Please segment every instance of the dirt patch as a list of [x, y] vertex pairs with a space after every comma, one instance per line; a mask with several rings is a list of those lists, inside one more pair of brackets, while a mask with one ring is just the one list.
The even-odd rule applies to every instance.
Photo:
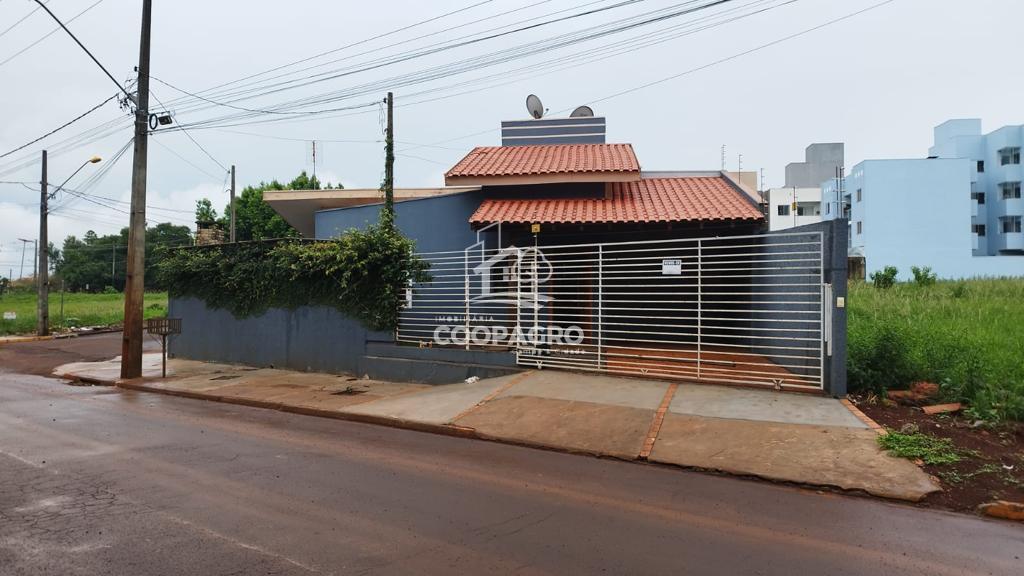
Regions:
[[861, 401], [857, 407], [881, 425], [898, 431], [908, 425], [915, 426], [921, 432], [935, 437], [949, 439], [960, 453], [962, 458], [960, 462], [923, 466], [925, 471], [939, 479], [944, 491], [929, 495], [922, 501], [923, 505], [975, 513], [978, 505], [998, 499], [1024, 502], [1024, 424], [1014, 423], [995, 427], [977, 426], [971, 421], [955, 414], [926, 415], [920, 408], [905, 406], [887, 406]]
[[[57, 339], [4, 344], [0, 346], [0, 370], [42, 376], [52, 376], [53, 369], [61, 365], [76, 362], [91, 362], [109, 360], [121, 354], [122, 332], [113, 332]], [[159, 351], [159, 344], [146, 337], [143, 347], [145, 351]]]

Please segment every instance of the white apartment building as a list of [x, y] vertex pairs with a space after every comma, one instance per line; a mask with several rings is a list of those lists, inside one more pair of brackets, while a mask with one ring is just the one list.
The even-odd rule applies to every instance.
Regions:
[[822, 220], [821, 187], [823, 182], [836, 178], [844, 161], [844, 143], [814, 143], [805, 148], [805, 161], [789, 163], [785, 169], [785, 186], [768, 190], [766, 198], [770, 231], [781, 230], [818, 222]]

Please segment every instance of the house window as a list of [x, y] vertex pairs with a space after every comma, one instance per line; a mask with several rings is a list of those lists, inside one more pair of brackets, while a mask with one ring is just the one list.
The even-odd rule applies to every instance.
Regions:
[[1003, 199], [1017, 199], [1021, 198], [1021, 182], [1017, 181], [1015, 182], [1003, 182], [999, 184]]
[[804, 216], [804, 207], [802, 206], [797, 206], [797, 216]]
[[977, 201], [980, 206], [985, 204], [985, 192], [971, 192], [971, 198]]
[[1009, 147], [998, 150], [1001, 165], [1015, 165], [1020, 164], [1020, 147]]
[[985, 237], [986, 233], [986, 226], [983, 224], [973, 224], [972, 227], [972, 232], [976, 234], [979, 237]]
[[862, 234], [862, 221], [858, 221], [857, 223], [856, 221], [856, 232], [858, 235]]
[[983, 160], [978, 160], [977, 163], [977, 172], [980, 173], [984, 173], [985, 169], [985, 164]]
[[778, 208], [778, 215], [781, 216], [788, 216], [790, 213], [790, 209], [789, 205], [779, 205]]
[[827, 216], [830, 212], [830, 208], [831, 202], [825, 204], [825, 213]]
[[1000, 220], [1002, 227], [1002, 231], [1004, 234], [1013, 233], [1021, 233], [1022, 229], [1022, 220], [1021, 216], [1009, 216], [1007, 217], [1001, 217]]
[[863, 189], [859, 188], [856, 191], [856, 201], [861, 203], [862, 199], [862, 190]]

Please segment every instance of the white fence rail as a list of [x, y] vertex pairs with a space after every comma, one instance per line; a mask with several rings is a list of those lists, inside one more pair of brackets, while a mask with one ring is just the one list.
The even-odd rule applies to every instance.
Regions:
[[397, 340], [435, 346], [458, 346], [512, 350], [521, 365], [723, 383], [750, 384], [802, 389], [821, 389], [830, 336], [829, 286], [822, 282], [822, 234], [809, 232], [677, 240], [547, 246], [513, 246], [488, 250], [481, 241], [463, 251], [420, 254], [430, 265], [431, 281], [410, 287], [397, 334]]

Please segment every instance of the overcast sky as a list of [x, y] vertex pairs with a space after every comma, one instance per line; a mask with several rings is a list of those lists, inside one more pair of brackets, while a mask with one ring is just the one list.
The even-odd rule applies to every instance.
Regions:
[[[526, 117], [525, 96], [536, 92], [553, 114], [587, 103], [608, 120], [608, 142], [632, 142], [644, 170], [719, 170], [723, 143], [731, 171], [742, 153], [744, 170], [763, 169], [767, 186], [781, 185], [786, 163], [802, 160], [804, 146], [815, 141], [845, 141], [848, 167], [866, 158], [923, 157], [931, 143], [933, 126], [953, 117], [980, 117], [986, 130], [1024, 122], [1024, 80], [1019, 61], [1024, 4], [1019, 0], [896, 0], [848, 19], [743, 55], [748, 51], [879, 3], [875, 0], [738, 0], [636, 29], [440, 79], [396, 88], [397, 186], [443, 186], [443, 173], [473, 146], [499, 144], [499, 121]], [[226, 2], [154, 1], [151, 76], [193, 93], [352, 44], [329, 55], [247, 80], [258, 87], [328, 72], [531, 19], [498, 32], [616, 4], [622, 0], [480, 0], [363, 2], [310, 0]], [[149, 164], [149, 222], [189, 223], [196, 198], [209, 196], [220, 211], [227, 200], [223, 166], [237, 165], [239, 186], [275, 178], [286, 181], [311, 165], [309, 140], [319, 140], [317, 176], [350, 187], [377, 187], [383, 170], [380, 109], [373, 106], [315, 115], [264, 114], [195, 127], [188, 132], [210, 156], [181, 131], [158, 133], [151, 138]], [[65, 123], [117, 92], [116, 86], [62, 30], [30, 46], [56, 27], [32, 0], [0, 0], [0, 155]], [[210, 100], [262, 111], [297, 98], [317, 96], [465, 60], [656, 10], [705, 4], [709, 0], [649, 0], [239, 102], [206, 91]], [[39, 164], [10, 169], [50, 148], [50, 183], [60, 183], [92, 154], [109, 160], [131, 137], [130, 123], [114, 101], [53, 136], [0, 160], [0, 182], [39, 182]], [[66, 22], [87, 8], [69, 27], [119, 81], [131, 78], [138, 57], [140, 0], [50, 0], [47, 6]], [[22, 239], [38, 237], [38, 194], [16, 183], [0, 184], [0, 275], [18, 274]], [[127, 213], [62, 194], [50, 222], [50, 238], [59, 244], [67, 234], [113, 233], [127, 224]], [[245, 113], [233, 108], [183, 98], [181, 93], [154, 80], [152, 90], [182, 125]], [[89, 193], [126, 202], [129, 198], [131, 149]], [[58, 153], [60, 141], [120, 118], [111, 136]], [[381, 90], [297, 109], [311, 111], [370, 104], [385, 96]], [[610, 44], [622, 41], [630, 51], [596, 60]], [[608, 96], [680, 73], [679, 78], [604, 100]], [[86, 167], [68, 186], [80, 184], [103, 163]], [[724, 19], [768, 9], [728, 23]], [[656, 34], [671, 27], [677, 38]], [[125, 210], [127, 204], [101, 202]]]

